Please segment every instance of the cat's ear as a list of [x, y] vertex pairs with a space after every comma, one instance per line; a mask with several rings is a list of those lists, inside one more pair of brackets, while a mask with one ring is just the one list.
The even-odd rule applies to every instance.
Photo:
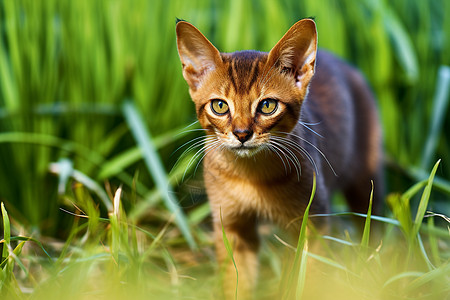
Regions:
[[183, 68], [183, 76], [192, 90], [196, 90], [200, 86], [205, 75], [209, 72], [217, 68], [217, 67], [222, 61], [219, 52], [199, 30], [189, 23], [184, 21], [179, 21], [176, 26], [177, 42], [178, 51]]
[[268, 57], [268, 63], [272, 66], [278, 67], [283, 72], [287, 71], [295, 77], [296, 83], [299, 88], [304, 89], [309, 83], [314, 74], [317, 48], [317, 34], [315, 22], [311, 19], [303, 19], [294, 24], [271, 50]]

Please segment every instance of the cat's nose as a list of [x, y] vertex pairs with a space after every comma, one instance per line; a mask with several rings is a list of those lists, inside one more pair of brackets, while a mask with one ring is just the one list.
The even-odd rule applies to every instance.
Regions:
[[237, 129], [233, 131], [233, 133], [241, 143], [243, 143], [250, 139], [251, 135], [252, 137], [253, 132], [247, 129]]

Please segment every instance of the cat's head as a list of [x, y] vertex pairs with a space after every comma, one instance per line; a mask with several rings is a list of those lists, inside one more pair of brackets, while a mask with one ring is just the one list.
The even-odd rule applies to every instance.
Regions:
[[199, 30], [189, 23], [184, 21], [178, 22], [176, 27], [178, 51], [183, 67], [183, 75], [189, 86], [190, 95], [195, 104], [199, 122], [209, 135], [215, 135], [223, 147], [232, 151], [239, 156], [251, 156], [268, 146], [272, 136], [290, 132], [298, 122], [302, 103], [307, 93], [309, 83], [314, 74], [317, 46], [317, 36], [315, 22], [311, 19], [303, 19], [293, 25], [269, 53], [253, 51], [243, 51], [231, 53], [220, 53], [205, 37]]

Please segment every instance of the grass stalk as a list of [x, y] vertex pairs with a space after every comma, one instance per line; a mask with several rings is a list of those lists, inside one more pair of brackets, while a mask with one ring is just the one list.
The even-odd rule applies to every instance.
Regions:
[[291, 297], [291, 293], [295, 291], [295, 295], [296, 299], [301, 299], [304, 287], [306, 276], [307, 254], [308, 247], [307, 244], [307, 228], [309, 212], [311, 205], [315, 195], [316, 187], [316, 175], [314, 172], [313, 177], [312, 189], [309, 202], [304, 212], [302, 220], [293, 264], [287, 280], [287, 288], [283, 292], [283, 299], [288, 299]]
[[363, 248], [367, 248], [369, 245], [370, 232], [371, 222], [372, 205], [373, 197], [373, 180], [372, 183], [372, 187], [370, 195], [369, 204], [367, 215], [365, 219], [365, 223], [362, 237], [360, 246], [361, 245]]
[[3, 223], [3, 238], [1, 242], [2, 242], [2, 254], [0, 263], [3, 264], [4, 261], [8, 259], [9, 254], [8, 253], [8, 248], [10, 245], [10, 236], [11, 238], [10, 229], [10, 224], [8, 215], [3, 202], [1, 204], [1, 208]]
[[450, 100], [450, 66], [440, 66], [438, 72], [438, 79], [436, 85], [436, 91], [433, 100], [433, 109], [431, 122], [423, 154], [422, 161], [422, 169], [424, 170], [428, 169], [437, 148], [437, 143], [440, 137], [445, 115], [448, 115], [448, 104]]
[[239, 272], [233, 255], [233, 248], [226, 235], [225, 229], [223, 225], [222, 214], [220, 210], [221, 225], [222, 231], [222, 239], [224, 243], [225, 248], [227, 252], [228, 257], [231, 261], [234, 267], [236, 274], [236, 287], [234, 293], [234, 299], [238, 299], [239, 276]]
[[165, 172], [161, 161], [153, 144], [151, 136], [149, 132], [145, 128], [143, 121], [132, 102], [126, 101], [123, 105], [124, 116], [127, 121], [136, 140], [143, 154], [148, 170], [151, 174], [161, 194], [165, 204], [169, 210], [174, 214], [176, 222], [191, 249], [196, 249], [197, 246], [193, 238], [184, 214], [178, 205], [170, 183]]

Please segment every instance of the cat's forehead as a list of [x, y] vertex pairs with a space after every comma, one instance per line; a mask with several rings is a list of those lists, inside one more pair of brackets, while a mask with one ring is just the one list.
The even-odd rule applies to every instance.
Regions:
[[230, 53], [221, 53], [221, 56], [224, 62], [229, 62], [233, 61], [241, 66], [247, 66], [255, 61], [264, 62], [267, 60], [267, 53], [253, 50], [244, 50], [242, 51], [238, 51]]
[[232, 53], [221, 53], [222, 61], [230, 82], [228, 89], [232, 89], [234, 93], [241, 94], [248, 93], [258, 82], [263, 71], [263, 67], [267, 59], [267, 53], [249, 50], [244, 51], [240, 51]]

